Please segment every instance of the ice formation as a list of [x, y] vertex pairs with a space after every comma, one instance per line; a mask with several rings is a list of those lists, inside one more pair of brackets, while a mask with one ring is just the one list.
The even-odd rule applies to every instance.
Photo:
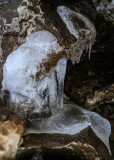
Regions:
[[78, 63], [79, 63], [81, 56], [84, 50], [89, 50], [89, 57], [90, 59], [91, 48], [95, 41], [96, 33], [95, 27], [94, 26], [90, 20], [86, 17], [79, 13], [68, 8], [64, 6], [59, 6], [57, 9], [57, 11], [63, 21], [66, 25], [66, 26], [71, 34], [77, 39], [77, 41], [76, 43], [71, 45], [71, 46], [67, 51], [67, 53], [72, 53], [72, 57], [71, 59], [73, 64]]
[[[66, 26], [71, 34], [73, 35], [78, 39], [80, 36], [80, 34], [83, 34], [81, 33], [86, 31], [94, 34], [95, 30], [95, 28], [93, 24], [91, 23], [89, 19], [85, 17], [81, 14], [68, 8], [64, 6], [60, 6], [57, 8], [58, 14], [59, 14], [61, 18], [64, 22], [66, 25]], [[73, 17], [76, 17], [77, 21], [76, 20], [74, 24], [73, 20]], [[82, 22], [83, 25], [81, 26], [83, 27], [79, 26], [79, 22]]]
[[48, 57], [49, 54], [58, 53], [62, 51], [63, 51], [63, 47], [62, 47], [57, 43], [57, 39], [54, 35], [47, 31], [40, 31], [34, 33], [27, 37], [26, 41], [27, 42], [22, 45], [16, 50], [9, 55], [3, 68], [3, 74], [2, 89], [4, 90], [8, 90], [10, 93], [10, 101], [14, 103], [19, 103], [29, 105], [31, 104], [37, 108], [38, 112], [43, 108], [43, 106], [50, 104], [50, 109], [53, 104], [62, 107], [63, 103], [62, 92], [63, 94], [64, 79], [66, 71], [66, 59], [62, 58], [58, 61], [57, 66], [51, 69], [50, 73], [46, 74], [46, 73], [41, 76], [37, 82], [36, 78], [36, 74], [41, 71], [42, 71], [42, 73], [45, 68], [39, 66], [41, 65], [43, 61], [49, 60]]
[[[90, 126], [97, 135], [106, 145], [110, 152], [109, 142], [109, 138], [111, 130], [109, 122], [97, 114], [92, 112], [87, 111], [77, 106], [69, 105], [63, 105], [63, 96], [64, 80], [66, 72], [67, 59], [65, 57], [61, 57], [58, 61], [56, 65], [50, 69], [49, 73], [45, 73], [45, 67], [40, 65], [44, 62], [49, 61], [48, 55], [53, 54], [57, 54], [65, 49], [65, 48], [59, 45], [55, 36], [51, 33], [47, 31], [40, 31], [31, 34], [27, 37], [26, 42], [22, 45], [16, 50], [9, 55], [3, 68], [3, 73], [2, 90], [8, 90], [10, 94], [10, 102], [16, 104], [20, 104], [24, 106], [34, 106], [34, 112], [39, 113], [43, 110], [47, 113], [47, 107], [51, 110], [52, 116], [48, 118], [43, 119], [39, 118], [35, 124], [31, 126], [26, 133], [34, 132], [41, 133], [55, 133], [68, 134], [72, 135], [77, 133], [89, 126]], [[59, 6], [57, 9], [58, 13], [68, 29], [70, 33], [77, 39], [76, 43], [72, 44], [69, 49], [66, 49], [66, 53], [72, 52], [72, 59], [71, 57], [72, 63], [79, 62], [81, 55], [85, 49], [91, 51], [91, 47], [95, 40], [96, 33], [94, 25], [85, 17], [79, 13], [73, 11], [68, 8], [64, 6]], [[37, 80], [37, 73], [42, 72], [43, 74]], [[74, 17], [77, 19], [73, 22]]]
[[93, 112], [87, 111], [78, 106], [69, 104], [64, 104], [64, 106], [62, 110], [56, 110], [50, 118], [43, 119], [39, 119], [37, 122], [33, 123], [32, 124], [30, 128], [29, 127], [25, 134], [32, 133], [58, 133], [65, 134], [74, 135], [89, 126], [91, 126], [91, 127], [96, 134], [105, 144], [109, 150], [110, 154], [111, 153], [110, 151], [109, 138], [111, 133], [111, 129], [109, 121], [103, 118], [99, 115], [98, 114]]

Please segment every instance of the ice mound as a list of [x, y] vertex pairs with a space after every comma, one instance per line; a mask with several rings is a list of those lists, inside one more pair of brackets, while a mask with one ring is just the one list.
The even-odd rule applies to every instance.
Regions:
[[25, 133], [25, 134], [34, 133], [56, 133], [65, 134], [74, 135], [89, 126], [91, 126], [91, 127], [96, 134], [104, 143], [107, 147], [111, 154], [109, 142], [109, 138], [111, 133], [111, 129], [109, 121], [103, 118], [99, 115], [98, 114], [93, 112], [87, 111], [76, 105], [66, 104], [64, 104], [64, 106], [62, 110], [60, 109], [58, 110], [56, 109], [52, 116], [50, 118], [42, 119], [37, 120], [39, 121], [32, 122], [30, 127], [29, 127]]
[[66, 25], [66, 26], [70, 33], [71, 34], [77, 39], [76, 43], [71, 45], [71, 47], [65, 52], [69, 53], [67, 54], [72, 53], [72, 55], [71, 59], [73, 64], [78, 63], [79, 63], [81, 56], [84, 50], [89, 51], [89, 59], [90, 57], [91, 50], [93, 43], [94, 45], [96, 35], [96, 31], [95, 27], [89, 19], [78, 12], [72, 10], [64, 6], [59, 6], [57, 9], [57, 11], [63, 21]]
[[[57, 104], [57, 105], [62, 107], [63, 103], [63, 98], [62, 96], [64, 84], [64, 79], [66, 71], [66, 64], [67, 60], [65, 58], [61, 58], [57, 63], [56, 67], [51, 68], [50, 72], [46, 74], [44, 71], [43, 64], [41, 69], [41, 64], [46, 61], [49, 61], [48, 55], [53, 54], [57, 54], [62, 51], [63, 51], [63, 47], [61, 47], [57, 41], [56, 37], [51, 33], [47, 31], [40, 31], [38, 32], [32, 33], [31, 35], [27, 37], [26, 42], [22, 45], [16, 50], [9, 55], [3, 68], [3, 73], [2, 90], [8, 90], [10, 94], [10, 102], [17, 104], [31, 105], [36, 107], [38, 112], [44, 107], [42, 106], [46, 106], [52, 107], [53, 104]], [[40, 77], [37, 79], [36, 74], [40, 72], [41, 72], [45, 73]]]

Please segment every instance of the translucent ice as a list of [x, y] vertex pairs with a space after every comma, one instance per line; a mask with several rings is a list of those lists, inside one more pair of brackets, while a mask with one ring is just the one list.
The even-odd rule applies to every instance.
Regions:
[[99, 115], [98, 114], [93, 112], [87, 111], [78, 106], [69, 104], [64, 104], [64, 106], [62, 110], [55, 110], [54, 114], [49, 118], [43, 119], [39, 119], [37, 122], [33, 123], [32, 121], [31, 125], [30, 129], [29, 127], [25, 134], [32, 133], [58, 133], [65, 134], [74, 135], [89, 126], [91, 126], [91, 127], [98, 137], [102, 140], [109, 150], [110, 154], [109, 138], [111, 133], [111, 129], [109, 121], [103, 118]]
[[84, 50], [90, 48], [89, 51], [89, 57], [90, 59], [90, 54], [92, 45], [94, 44], [96, 35], [96, 31], [94, 26], [90, 20], [86, 17], [79, 13], [68, 8], [64, 6], [59, 6], [57, 9], [57, 11], [63, 21], [66, 25], [66, 26], [71, 34], [77, 39], [77, 42], [71, 45], [71, 47], [67, 50], [68, 54], [69, 52], [72, 53], [72, 57], [71, 59], [73, 64], [78, 63], [79, 63], [81, 56]]
[[62, 47], [57, 43], [57, 39], [54, 35], [47, 31], [40, 31], [34, 33], [27, 37], [26, 42], [22, 45], [16, 50], [9, 55], [3, 68], [3, 74], [2, 89], [4, 90], [8, 90], [10, 94], [10, 101], [14, 103], [21, 103], [26, 105], [31, 104], [37, 108], [38, 112], [44, 107], [42, 106], [50, 105], [50, 107], [56, 104], [61, 107], [62, 107], [63, 103], [63, 98], [62, 96], [64, 83], [64, 79], [66, 71], [66, 61], [68, 61], [64, 58], [61, 58], [58, 62], [56, 66], [50, 70], [50, 72], [46, 74], [44, 71], [44, 73], [37, 81], [36, 78], [36, 74], [41, 71], [43, 72], [44, 68], [40, 68], [41, 64], [47, 60], [49, 61], [48, 55], [51, 54], [56, 53], [56, 54], [62, 51], [63, 51], [63, 47]]
[[[66, 26], [71, 34], [73, 35], [78, 39], [81, 33], [86, 31], [90, 32], [94, 34], [95, 30], [95, 28], [93, 24], [91, 23], [89, 19], [85, 17], [81, 14], [78, 12], [72, 10], [64, 6], [59, 6], [57, 9], [58, 12], [61, 18], [64, 22], [66, 25]], [[77, 20], [76, 22], [76, 19], [73, 23], [73, 20], [74, 16]]]

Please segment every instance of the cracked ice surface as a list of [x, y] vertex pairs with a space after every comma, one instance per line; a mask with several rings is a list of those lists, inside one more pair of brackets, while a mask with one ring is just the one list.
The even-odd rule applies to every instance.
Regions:
[[27, 37], [26, 41], [27, 42], [22, 45], [16, 50], [9, 55], [3, 68], [3, 73], [2, 90], [8, 90], [10, 94], [10, 101], [14, 103], [18, 103], [27, 104], [25, 105], [31, 104], [37, 108], [38, 112], [46, 105], [50, 105], [49, 107], [53, 106], [53, 104], [57, 104], [58, 106], [62, 107], [63, 103], [63, 93], [64, 79], [66, 71], [66, 59], [62, 58], [58, 61], [57, 66], [51, 69], [50, 73], [46, 75], [47, 74], [43, 74], [37, 81], [36, 78], [36, 73], [42, 70], [43, 72], [43, 68], [40, 68], [40, 64], [41, 65], [43, 61], [48, 60], [48, 55], [51, 54], [56, 53], [56, 54], [62, 51], [63, 51], [63, 47], [62, 47], [57, 43], [57, 39], [54, 35], [47, 31], [40, 31], [38, 32], [32, 33], [31, 35]]
[[62, 110], [61, 109], [59, 110], [56, 109], [52, 116], [49, 118], [43, 119], [39, 119], [36, 124], [36, 121], [35, 123], [33, 122], [32, 121], [31, 126], [25, 133], [25, 134], [32, 133], [56, 133], [65, 134], [74, 135], [89, 126], [91, 126], [91, 127], [96, 134], [104, 143], [107, 147], [110, 153], [111, 153], [109, 143], [109, 138], [111, 133], [111, 129], [109, 121], [103, 118], [99, 115], [98, 114], [93, 112], [87, 111], [78, 106], [69, 104], [64, 104], [64, 106]]
[[79, 63], [81, 56], [84, 50], [89, 50], [89, 59], [90, 57], [91, 50], [93, 43], [94, 45], [96, 35], [96, 31], [95, 27], [89, 19], [81, 14], [68, 8], [64, 6], [59, 6], [57, 9], [57, 11], [63, 21], [66, 25], [66, 26], [69, 31], [77, 40], [77, 42], [76, 43], [71, 45], [71, 47], [66, 51], [69, 55], [69, 52], [72, 53], [72, 57], [71, 59], [73, 64], [78, 63]]

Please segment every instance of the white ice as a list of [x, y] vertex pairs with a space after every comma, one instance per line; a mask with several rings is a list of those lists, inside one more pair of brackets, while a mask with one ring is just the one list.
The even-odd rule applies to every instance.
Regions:
[[[85, 49], [89, 48], [89, 59], [90, 57], [91, 50], [93, 43], [94, 45], [96, 35], [96, 31], [95, 27], [89, 19], [81, 14], [68, 8], [64, 6], [59, 6], [57, 9], [57, 11], [63, 21], [66, 25], [66, 26], [70, 33], [71, 34], [76, 38], [76, 43], [72, 44], [71, 47], [65, 52], [72, 53], [72, 55], [71, 59], [73, 64], [78, 63], [79, 63], [81, 56], [84, 50], [87, 50]], [[76, 18], [75, 19], [75, 20], [72, 19]]]
[[[90, 32], [94, 34], [95, 32], [95, 28], [94, 26], [89, 19], [85, 17], [81, 14], [78, 12], [72, 10], [64, 6], [60, 6], [57, 8], [58, 14], [59, 14], [61, 18], [64, 22], [66, 25], [66, 26], [71, 34], [75, 36], [75, 38], [77, 38], [78, 39], [80, 35], [78, 35], [82, 32], [86, 32], [86, 31]], [[79, 22], [83, 22], [85, 26], [81, 27], [79, 23], [78, 25]], [[73, 16], [74, 17], [78, 20], [77, 21], [76, 20], [74, 24], [73, 20]]]
[[[16, 50], [9, 55], [3, 68], [3, 73], [2, 90], [8, 90], [10, 93], [10, 101], [14, 103], [21, 103], [32, 104], [38, 108], [40, 113], [40, 109], [45, 105], [48, 105], [50, 100], [50, 105], [55, 104], [56, 104], [62, 107], [63, 103], [61, 99], [56, 97], [58, 96], [61, 97], [62, 100], [62, 95], [64, 83], [64, 79], [66, 71], [66, 59], [64, 58], [60, 59], [58, 62], [56, 67], [51, 70], [49, 74], [45, 74], [37, 80], [36, 81], [36, 76], [37, 72], [41, 71], [41, 69], [40, 65], [41, 65], [43, 61], [49, 60], [47, 56], [50, 54], [61, 52], [64, 49], [57, 42], [57, 40], [55, 36], [49, 32], [47, 31], [40, 31], [38, 32], [32, 33], [31, 35], [27, 37], [26, 42], [22, 45]], [[57, 91], [58, 88], [58, 93]]]

